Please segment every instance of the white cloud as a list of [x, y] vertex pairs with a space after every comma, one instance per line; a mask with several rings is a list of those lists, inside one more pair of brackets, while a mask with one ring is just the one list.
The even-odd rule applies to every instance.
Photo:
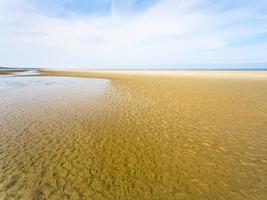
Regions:
[[36, 10], [30, 1], [22, 0], [0, 0], [0, 65], [24, 66], [79, 67], [113, 67], [167, 65], [181, 64], [230, 63], [238, 63], [267, 62], [267, 57], [260, 52], [267, 50], [267, 39], [261, 44], [243, 44], [243, 46], [232, 46], [229, 42], [267, 32], [267, 25], [261, 22], [267, 19], [266, 15], [257, 13], [259, 5], [254, 5], [253, 0], [249, 6], [240, 7], [220, 13], [212, 10], [208, 7], [198, 9], [199, 4], [204, 0], [184, 0], [180, 1], [170, 0], [161, 1], [143, 12], [136, 15], [125, 15], [121, 10], [127, 10], [131, 3], [123, 4], [109, 16], [86, 16], [77, 14], [63, 18], [47, 16]]

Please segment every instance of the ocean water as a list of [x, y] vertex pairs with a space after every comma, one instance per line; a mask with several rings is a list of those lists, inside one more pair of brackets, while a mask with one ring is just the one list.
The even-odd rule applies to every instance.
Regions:
[[110, 80], [85, 78], [0, 76], [0, 199], [213, 199], [265, 199], [267, 194], [267, 80], [212, 78], [202, 77], [198, 78], [192, 77], [167, 78], [161, 77], [114, 79]]

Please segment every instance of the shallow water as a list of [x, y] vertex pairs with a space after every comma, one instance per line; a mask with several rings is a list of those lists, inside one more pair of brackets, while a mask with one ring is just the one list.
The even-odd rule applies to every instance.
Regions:
[[40, 74], [38, 70], [29, 70], [21, 72], [17, 72], [10, 74], [13, 76], [35, 76]]
[[37, 77], [0, 77], [0, 199], [197, 199], [265, 199], [267, 194], [267, 80], [191, 78], [137, 78], [106, 80], [96, 79]]

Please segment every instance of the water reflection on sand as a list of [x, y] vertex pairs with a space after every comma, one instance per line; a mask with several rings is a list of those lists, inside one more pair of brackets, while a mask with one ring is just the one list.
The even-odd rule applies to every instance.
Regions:
[[17, 90], [23, 87], [27, 87], [27, 90], [36, 89], [37, 89], [41, 90], [46, 88], [46, 86], [52, 85], [57, 89], [56, 87], [61, 87], [66, 89], [64, 90], [68, 90], [74, 87], [81, 88], [81, 90], [85, 89], [86, 90], [90, 90], [91, 92], [97, 89], [105, 87], [105, 86], [108, 81], [109, 80], [99, 79], [85, 79], [79, 78], [57, 77], [47, 77], [33, 76], [31, 75], [36, 75], [38, 74], [34, 72], [32, 73], [19, 72], [14, 74], [6, 75], [0, 75], [0, 92], [7, 92], [11, 90], [9, 89], [16, 90]]
[[0, 199], [197, 199], [265, 199], [267, 192], [267, 85], [265, 80], [188, 78], [189, 77], [171, 78], [129, 78], [125, 79], [117, 78], [113, 80], [47, 77], [0, 77]]

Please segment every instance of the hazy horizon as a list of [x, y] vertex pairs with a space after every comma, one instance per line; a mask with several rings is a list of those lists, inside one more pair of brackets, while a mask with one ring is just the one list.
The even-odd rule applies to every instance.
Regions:
[[35, 69], [33, 68], [40, 69], [63, 69], [61, 70], [68, 69], [86, 69], [91, 70], [89, 69], [95, 70], [93, 69], [100, 70], [128, 70], [126, 69], [133, 70], [221, 70], [254, 70], [267, 70], [267, 63], [259, 63], [261, 64], [256, 64], [236, 65], [223, 64], [219, 65], [168, 65], [164, 65], [144, 66], [103, 66], [99, 67], [95, 66], [83, 66], [79, 67], [71, 66], [4, 66], [0, 65], [0, 69], [18, 68]]

